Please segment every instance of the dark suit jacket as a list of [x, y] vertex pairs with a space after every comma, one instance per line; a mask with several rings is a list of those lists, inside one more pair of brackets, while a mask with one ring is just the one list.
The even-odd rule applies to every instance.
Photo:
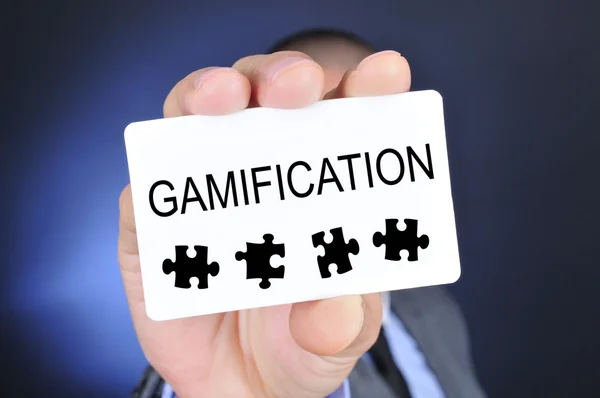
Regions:
[[[426, 287], [422, 288], [396, 291], [391, 294], [391, 310], [400, 318], [419, 346], [436, 376], [447, 398], [482, 398], [486, 396], [477, 380], [470, 353], [467, 328], [459, 307], [443, 287]], [[361, 358], [349, 377], [352, 398], [394, 398], [393, 394], [379, 374]]]

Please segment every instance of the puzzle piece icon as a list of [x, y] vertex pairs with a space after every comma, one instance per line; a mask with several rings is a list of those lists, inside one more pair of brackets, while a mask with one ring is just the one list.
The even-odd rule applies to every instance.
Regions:
[[215, 277], [219, 272], [219, 265], [217, 262], [207, 263], [207, 256], [208, 248], [205, 246], [194, 246], [197, 256], [189, 258], [187, 254], [188, 246], [175, 246], [175, 250], [176, 256], [174, 261], [167, 259], [163, 261], [162, 269], [164, 273], [168, 275], [175, 271], [175, 287], [180, 288], [187, 289], [191, 288], [190, 278], [194, 277], [198, 278], [198, 289], [204, 289], [208, 288], [208, 275]]
[[359, 252], [359, 247], [358, 242], [354, 239], [350, 239], [347, 244], [343, 235], [342, 227], [329, 230], [334, 239], [329, 243], [325, 243], [324, 238], [325, 232], [320, 232], [312, 235], [313, 247], [323, 246], [325, 252], [324, 256], [318, 256], [317, 260], [320, 272], [322, 278], [327, 278], [331, 277], [331, 273], [329, 269], [330, 264], [335, 264], [337, 268], [337, 274], [343, 274], [352, 270], [352, 266], [349, 258], [349, 254], [357, 255]]
[[268, 289], [271, 285], [270, 278], [274, 278], [283, 279], [286, 266], [282, 265], [275, 268], [270, 265], [270, 260], [273, 255], [277, 255], [282, 258], [285, 257], [285, 248], [284, 244], [273, 244], [274, 236], [266, 233], [263, 237], [264, 243], [246, 243], [247, 248], [246, 252], [238, 251], [235, 255], [236, 261], [246, 260], [247, 266], [247, 274], [246, 279], [261, 279], [259, 285], [261, 289]]
[[406, 250], [409, 252], [408, 261], [418, 261], [418, 248], [425, 249], [429, 246], [429, 237], [426, 235], [417, 236], [417, 231], [418, 221], [414, 219], [405, 219], [404, 221], [406, 226], [405, 230], [401, 231], [397, 228], [398, 219], [385, 219], [386, 229], [386, 234], [384, 235], [380, 232], [376, 232], [373, 236], [373, 244], [379, 248], [382, 244], [386, 244], [385, 255], [385, 259], [393, 261], [401, 261], [400, 250]]

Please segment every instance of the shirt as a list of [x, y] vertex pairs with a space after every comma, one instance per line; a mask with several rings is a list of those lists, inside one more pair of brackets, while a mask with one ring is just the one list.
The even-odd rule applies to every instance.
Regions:
[[[382, 293], [383, 317], [382, 323], [384, 332], [387, 339], [391, 353], [393, 359], [406, 380], [412, 398], [446, 398], [435, 376], [429, 367], [426, 360], [415, 341], [405, 327], [401, 320], [391, 311], [390, 296], [389, 292]], [[343, 384], [326, 398], [351, 398], [349, 382], [346, 379]], [[177, 398], [170, 385], [165, 383], [163, 389], [162, 398]], [[371, 362], [368, 352], [362, 357], [369, 363]]]

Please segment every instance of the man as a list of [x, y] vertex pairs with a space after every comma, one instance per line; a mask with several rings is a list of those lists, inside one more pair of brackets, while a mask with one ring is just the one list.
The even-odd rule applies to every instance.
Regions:
[[[122, 274], [135, 328], [143, 350], [151, 365], [134, 393], [135, 397], [178, 397], [182, 398], [215, 397], [279, 397], [308, 398], [338, 397], [367, 398], [417, 397], [430, 398], [476, 398], [485, 396], [474, 375], [465, 324], [457, 306], [442, 288], [434, 287], [360, 296], [351, 296], [163, 322], [153, 322], [145, 314], [130, 188], [126, 187], [121, 196], [119, 255]], [[164, 116], [169, 117], [193, 114], [222, 115], [257, 106], [280, 108], [300, 108], [325, 99], [393, 94], [409, 91], [411, 79], [409, 66], [405, 58], [395, 51], [375, 52], [361, 40], [345, 33], [319, 30], [301, 33], [280, 43], [269, 55], [258, 55], [242, 58], [230, 68], [204, 68], [190, 74], [174, 86], [164, 104]]]

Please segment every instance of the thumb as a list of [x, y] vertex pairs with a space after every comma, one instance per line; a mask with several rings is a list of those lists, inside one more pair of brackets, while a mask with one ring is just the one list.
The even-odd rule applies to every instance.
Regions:
[[346, 296], [322, 300], [293, 304], [290, 316], [290, 333], [298, 345], [305, 350], [319, 356], [356, 359], [366, 352], [374, 343], [380, 331], [382, 318], [382, 311], [381, 296], [378, 292], [374, 294]]

